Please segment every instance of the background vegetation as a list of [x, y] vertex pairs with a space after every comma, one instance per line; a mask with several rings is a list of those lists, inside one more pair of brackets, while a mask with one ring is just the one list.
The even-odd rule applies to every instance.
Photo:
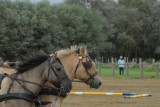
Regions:
[[85, 0], [66, 0], [66, 2], [58, 5], [51, 5], [47, 0], [37, 3], [33, 3], [28, 0], [15, 0], [14, 2], [11, 0], [0, 0], [0, 55], [6, 60], [14, 61], [19, 60], [32, 54], [49, 54], [62, 48], [68, 47], [72, 45], [84, 44], [87, 45], [89, 54], [93, 58], [103, 56], [104, 60], [110, 57], [118, 57], [121, 55], [131, 58], [135, 57], [150, 58], [156, 58], [157, 61], [160, 57], [160, 3], [155, 0], [121, 0], [117, 3], [112, 0], [86, 0], [90, 4], [90, 8], [86, 8]]
[[[126, 74], [126, 67], [124, 70], [124, 75], [120, 75], [119, 73], [119, 69], [117, 65], [115, 68], [115, 75], [113, 76], [112, 73], [112, 65], [102, 65], [101, 71], [100, 73], [102, 77], [116, 77], [121, 78], [127, 77]], [[157, 78], [156, 75], [156, 67], [154, 66], [150, 66], [146, 65], [145, 67], [144, 65], [143, 72], [143, 77], [146, 78]], [[138, 67], [129, 66], [128, 77], [131, 78], [141, 78], [141, 68], [137, 66]], [[98, 72], [99, 69], [98, 66], [96, 67]]]

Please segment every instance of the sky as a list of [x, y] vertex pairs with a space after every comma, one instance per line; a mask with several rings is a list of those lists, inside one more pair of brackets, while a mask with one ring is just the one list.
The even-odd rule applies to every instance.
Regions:
[[[56, 3], [61, 3], [65, 1], [63, 0], [49, 0], [51, 4]], [[42, 0], [40, 0], [31, 0], [29, 1], [38, 2]], [[117, 1], [119, 0], [114, 0]]]
[[[51, 4], [56, 3], [60, 3], [64, 1], [65, 0], [47, 0], [50, 1]], [[29, 0], [33, 2], [39, 2], [43, 0], [41, 0]]]
[[[53, 4], [57, 3], [61, 3], [65, 1], [63, 0], [49, 0], [51, 4], [55, 3]], [[29, 1], [38, 2], [42, 0], [40, 0], [31, 0]], [[113, 0], [117, 2], [119, 0]], [[159, 1], [160, 1], [160, 0], [156, 0]]]

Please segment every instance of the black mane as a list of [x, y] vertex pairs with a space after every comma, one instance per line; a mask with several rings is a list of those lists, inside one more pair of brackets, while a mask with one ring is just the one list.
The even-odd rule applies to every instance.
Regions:
[[45, 61], [50, 57], [48, 56], [35, 56], [37, 57], [32, 57], [26, 60], [25, 60], [19, 64], [17, 69], [17, 73], [22, 73], [32, 68], [35, 68], [36, 67]]

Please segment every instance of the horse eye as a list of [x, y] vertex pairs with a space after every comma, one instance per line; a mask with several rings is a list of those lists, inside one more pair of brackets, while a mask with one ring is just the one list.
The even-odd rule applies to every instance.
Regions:
[[61, 71], [61, 67], [60, 66], [56, 66], [56, 69], [59, 71]]

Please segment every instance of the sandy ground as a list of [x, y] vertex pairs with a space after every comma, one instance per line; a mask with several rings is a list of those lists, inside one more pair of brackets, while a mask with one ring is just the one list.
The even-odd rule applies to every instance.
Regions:
[[85, 84], [79, 83], [75, 83], [74, 82], [72, 91], [76, 91], [99, 92], [114, 92], [133, 93], [141, 94], [146, 93], [152, 93], [153, 96], [149, 97], [135, 98], [131, 98], [127, 99], [123, 97], [125, 96], [114, 96], [96, 95], [68, 95], [68, 96], [64, 101], [62, 105], [62, 107], [160, 107], [160, 79], [147, 79], [143, 78], [139, 79], [132, 79], [126, 78], [128, 79], [120, 78], [102, 78], [103, 82], [103, 85], [98, 89], [91, 89], [87, 86]]
[[[152, 93], [153, 96], [149, 97], [136, 98], [132, 98], [128, 99], [124, 98], [124, 96], [114, 96], [96, 95], [68, 95], [68, 96], [64, 101], [62, 105], [62, 107], [160, 107], [160, 79], [150, 79], [142, 78], [138, 79], [124, 78], [102, 78], [103, 82], [102, 86], [98, 89], [94, 89], [88, 88], [90, 87], [83, 83], [73, 83], [73, 87], [72, 91], [94, 92], [111, 92], [130, 93], [135, 93], [139, 94], [148, 93]], [[16, 72], [12, 69], [5, 69], [0, 68], [0, 69], [1, 74], [3, 70], [3, 72], [11, 73]]]

